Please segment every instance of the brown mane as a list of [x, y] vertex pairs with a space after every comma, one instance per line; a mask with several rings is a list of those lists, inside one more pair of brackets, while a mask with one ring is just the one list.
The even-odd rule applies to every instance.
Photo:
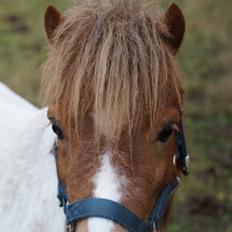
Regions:
[[78, 134], [82, 120], [89, 112], [93, 112], [96, 137], [103, 135], [110, 139], [118, 138], [126, 124], [130, 134], [132, 128], [136, 128], [146, 112], [151, 129], [155, 124], [158, 114], [165, 104], [174, 104], [180, 109], [182, 89], [179, 77], [179, 70], [174, 57], [162, 39], [159, 29], [165, 30], [165, 25], [161, 25], [160, 21], [161, 13], [159, 9], [149, 4], [143, 4], [138, 1], [119, 0], [100, 3], [93, 0], [78, 4], [67, 11], [62, 22], [54, 34], [53, 43], [50, 48], [49, 58], [44, 66], [43, 91], [43, 96], [46, 100], [46, 104], [52, 103], [62, 108], [62, 112], [66, 112], [64, 120], [70, 125], [74, 121]]

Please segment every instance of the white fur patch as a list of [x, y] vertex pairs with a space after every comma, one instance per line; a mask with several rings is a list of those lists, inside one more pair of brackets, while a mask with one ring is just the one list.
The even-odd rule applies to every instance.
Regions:
[[9, 232], [64, 232], [65, 218], [63, 213], [59, 206], [56, 198], [57, 190], [57, 178], [54, 157], [49, 153], [55, 137], [52, 132], [51, 127], [47, 127], [48, 123], [47, 116], [47, 109], [39, 110], [23, 99], [12, 92], [0, 82], [0, 142], [1, 140], [0, 152], [0, 231]]
[[[116, 171], [112, 164], [111, 159], [111, 158], [113, 154], [110, 152], [105, 152], [102, 156], [101, 166], [98, 173], [93, 177], [93, 182], [95, 186], [94, 193], [93, 191], [93, 196], [98, 198], [102, 198], [114, 201], [119, 203], [122, 197], [122, 194], [120, 190], [121, 186], [120, 177], [118, 176]], [[111, 232], [114, 226], [113, 222], [109, 220], [98, 218], [92, 218], [88, 220], [88, 231], [91, 232]]]

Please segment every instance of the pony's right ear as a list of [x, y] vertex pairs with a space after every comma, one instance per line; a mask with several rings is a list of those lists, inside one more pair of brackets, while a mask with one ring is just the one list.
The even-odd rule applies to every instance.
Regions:
[[61, 22], [61, 21], [63, 17], [59, 11], [53, 6], [48, 6], [44, 15], [44, 25], [47, 37], [50, 43], [52, 43], [53, 38], [54, 34], [55, 31]]

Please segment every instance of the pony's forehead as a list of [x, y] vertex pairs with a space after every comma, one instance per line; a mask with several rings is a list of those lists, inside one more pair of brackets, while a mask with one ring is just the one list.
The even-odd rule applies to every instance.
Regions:
[[[161, 13], [156, 9], [152, 11], [130, 1], [127, 5], [126, 1], [121, 1], [125, 8], [120, 5], [110, 5], [98, 6], [98, 10], [93, 7], [79, 5], [76, 10], [67, 13], [66, 20], [56, 31], [54, 42], [57, 46], [51, 46], [51, 52], [48, 61], [45, 65], [45, 72], [50, 73], [50, 78], [45, 79], [45, 94], [52, 104], [56, 105], [54, 111], [60, 113], [69, 122], [79, 128], [85, 117], [89, 112], [94, 112], [94, 124], [96, 132], [103, 132], [110, 137], [119, 137], [126, 124], [129, 131], [137, 127], [146, 114], [148, 116], [150, 125], [154, 125], [159, 118], [158, 114], [167, 108], [169, 104], [175, 104], [181, 106], [182, 89], [177, 66], [174, 57], [163, 42], [154, 19]], [[122, 24], [122, 18], [112, 16], [120, 14], [125, 15], [131, 14], [135, 17], [123, 17], [123, 21], [130, 21], [130, 24]], [[133, 10], [128, 11], [128, 7]], [[106, 20], [111, 18], [115, 20]]]

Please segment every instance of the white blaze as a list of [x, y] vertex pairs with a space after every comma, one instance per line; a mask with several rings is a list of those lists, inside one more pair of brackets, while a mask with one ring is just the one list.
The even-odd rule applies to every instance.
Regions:
[[[113, 154], [110, 152], [104, 152], [106, 153], [102, 154], [102, 159], [100, 168], [98, 172], [93, 178], [94, 187], [93, 196], [94, 197], [98, 198], [102, 198], [114, 201], [119, 203], [121, 199], [122, 195], [121, 191], [120, 190], [121, 185], [120, 180], [121, 178], [118, 176], [116, 171], [112, 164], [112, 163], [111, 159]], [[114, 226], [113, 222], [109, 220], [105, 219], [97, 218], [92, 218], [88, 220], [88, 231], [91, 232], [111, 232]]]

